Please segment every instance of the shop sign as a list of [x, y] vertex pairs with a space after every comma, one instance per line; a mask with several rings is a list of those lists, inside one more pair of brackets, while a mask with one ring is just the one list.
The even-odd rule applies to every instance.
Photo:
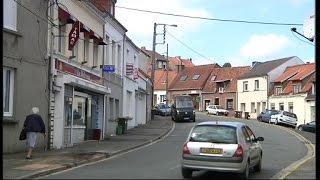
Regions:
[[104, 65], [102, 69], [104, 71], [102, 72], [110, 73], [114, 73], [115, 71], [115, 66], [113, 65]]
[[134, 72], [133, 63], [127, 63], [126, 66], [126, 75], [133, 75]]
[[81, 22], [77, 21], [73, 24], [73, 26], [69, 34], [68, 50], [72, 50], [74, 46], [79, 38], [80, 30], [80, 23]]
[[95, 83], [102, 85], [103, 83], [103, 79], [100, 77], [91, 73], [85, 71], [81, 69], [71, 65], [63, 62], [57, 59], [56, 60], [56, 69], [63, 72], [76, 76], [83, 79], [88, 80]]

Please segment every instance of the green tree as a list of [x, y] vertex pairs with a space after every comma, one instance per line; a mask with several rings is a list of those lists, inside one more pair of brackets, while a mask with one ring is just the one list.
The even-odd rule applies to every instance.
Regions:
[[228, 62], [227, 62], [222, 66], [225, 67], [232, 67], [230, 63]]

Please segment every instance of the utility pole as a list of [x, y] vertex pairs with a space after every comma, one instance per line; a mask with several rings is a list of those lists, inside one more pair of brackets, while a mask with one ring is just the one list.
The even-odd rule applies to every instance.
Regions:
[[151, 77], [152, 85], [151, 102], [152, 100], [151, 104], [152, 108], [154, 105], [154, 87], [155, 83], [154, 85], [155, 68], [155, 58], [156, 42], [156, 29], [157, 25], [158, 24], [154, 23], [153, 39], [152, 55], [152, 60]]
[[167, 57], [166, 58], [166, 104], [168, 107], [168, 84], [169, 86], [168, 77], [168, 73], [169, 67], [168, 69], [169, 64], [168, 53], [168, 42], [167, 44], [167, 49], [166, 53]]

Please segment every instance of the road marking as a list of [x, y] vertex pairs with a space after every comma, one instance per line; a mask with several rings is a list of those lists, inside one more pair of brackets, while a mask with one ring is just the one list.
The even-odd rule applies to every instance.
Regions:
[[122, 155], [127, 154], [134, 151], [150, 146], [160, 141], [161, 141], [167, 137], [174, 131], [175, 127], [175, 123], [173, 121], [173, 124], [171, 130], [164, 136], [159, 139], [152, 141], [151, 139], [148, 144], [142, 146], [125, 152], [123, 152], [113, 156], [100, 160], [89, 163], [84, 164], [74, 167], [61, 171], [47, 175], [46, 175], [39, 177], [33, 179], [43, 179], [43, 178], [58, 174], [65, 172], [67, 172], [75, 169], [78, 168], [82, 167], [87, 166], [101, 162], [110, 160], [114, 158], [118, 157]]
[[302, 158], [299, 160], [294, 162], [288, 166], [284, 169], [279, 172], [270, 179], [284, 179], [292, 173], [297, 169], [303, 164], [312, 158], [316, 157], [315, 156], [315, 146], [308, 140], [298, 133], [290, 129], [284, 128], [286, 127], [276, 126], [277, 127], [281, 128], [294, 135], [301, 141], [303, 142], [307, 142], [305, 144], [308, 150], [307, 154]]

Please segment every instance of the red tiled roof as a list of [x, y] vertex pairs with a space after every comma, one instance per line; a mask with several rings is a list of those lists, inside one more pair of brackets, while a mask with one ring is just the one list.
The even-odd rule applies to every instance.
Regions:
[[[217, 67], [217, 64], [211, 64], [209, 65], [203, 65], [190, 67], [186, 67], [183, 71], [178, 74], [170, 86], [169, 90], [181, 90], [192, 89], [196, 89], [198, 90], [203, 88], [205, 84], [213, 69]], [[179, 79], [183, 76], [187, 76], [187, 78], [184, 82]], [[193, 77], [196, 75], [200, 75], [199, 79], [197, 80], [193, 80]]]
[[[213, 70], [204, 88], [203, 87], [203, 92], [214, 92], [216, 88], [217, 83], [215, 82], [220, 81], [230, 80], [229, 84], [228, 85], [225, 90], [225, 92], [236, 92], [237, 90], [237, 81], [240, 76], [250, 71], [250, 66], [244, 66], [242, 67], [227, 67], [219, 68], [215, 70]], [[215, 76], [215, 79], [213, 79], [213, 76]]]
[[[166, 88], [166, 71], [164, 70], [155, 70], [155, 85], [154, 89], [157, 90], [165, 90]], [[170, 85], [176, 76], [178, 74], [174, 71], [168, 71], [168, 77], [169, 87]]]
[[182, 64], [183, 65], [186, 67], [191, 67], [195, 66], [192, 62], [191, 60], [187, 59], [181, 59], [178, 57], [169, 57], [169, 62], [175, 66], [178, 65]]
[[288, 82], [284, 88], [282, 94], [289, 94], [293, 92], [293, 82], [295, 82], [296, 84], [297, 81], [303, 83], [302, 80], [303, 80], [308, 77], [310, 77], [307, 83], [301, 85], [303, 85], [303, 86], [300, 92], [304, 93], [309, 91], [310, 90], [311, 90], [313, 80], [315, 80], [315, 63], [308, 63], [310, 64], [305, 64], [293, 66], [288, 67], [282, 75], [277, 78], [274, 82], [278, 83], [282, 83], [282, 85], [285, 81], [289, 81]]
[[287, 67], [287, 68], [284, 73], [275, 80], [272, 82], [281, 82], [281, 83], [287, 80], [301, 80], [303, 79], [315, 71], [315, 63], [308, 63], [310, 64], [305, 64], [293, 66]]

